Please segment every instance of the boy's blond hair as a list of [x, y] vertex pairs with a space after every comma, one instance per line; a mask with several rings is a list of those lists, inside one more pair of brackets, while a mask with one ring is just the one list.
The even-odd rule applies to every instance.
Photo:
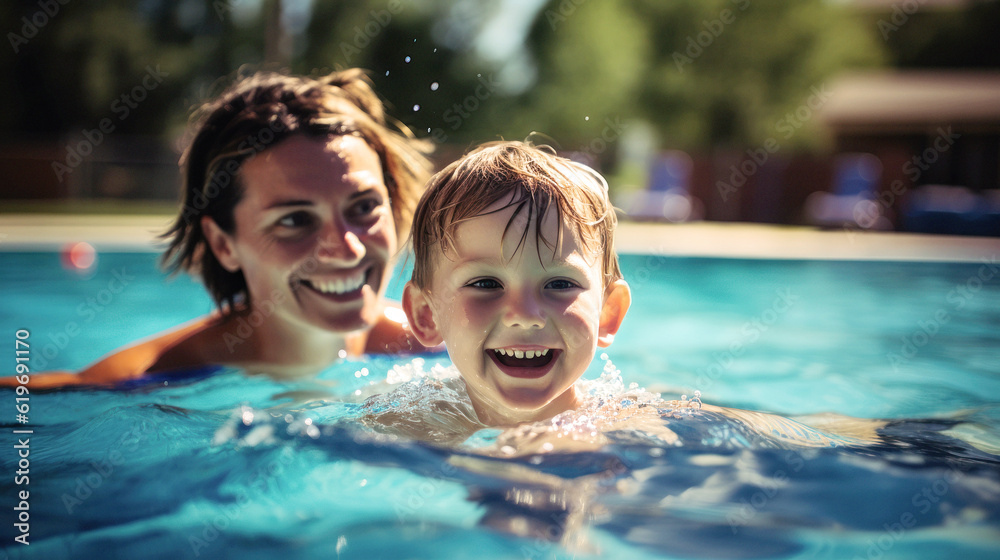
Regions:
[[[543, 244], [557, 252], [562, 235], [563, 220], [570, 224], [583, 248], [589, 252], [602, 255], [604, 287], [623, 278], [614, 249], [614, 234], [617, 218], [609, 197], [607, 182], [591, 168], [525, 142], [503, 141], [485, 144], [446, 167], [431, 178], [414, 214], [412, 236], [415, 258], [412, 282], [420, 289], [429, 287], [432, 276], [434, 251], [439, 250], [446, 255], [455, 244], [455, 231], [462, 222], [479, 216], [498, 201], [507, 200], [506, 204], [495, 212], [516, 207], [504, 231], [505, 237], [517, 220], [524, 224], [517, 248], [525, 245], [531, 220], [535, 219], [534, 233], [539, 252]], [[550, 210], [555, 210], [559, 229], [555, 240], [546, 239], [541, 230], [542, 217]]]

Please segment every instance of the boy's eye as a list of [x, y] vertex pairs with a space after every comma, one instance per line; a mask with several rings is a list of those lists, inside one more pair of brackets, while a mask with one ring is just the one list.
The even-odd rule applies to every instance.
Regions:
[[478, 279], [471, 282], [465, 286], [469, 287], [486, 290], [491, 290], [502, 289], [503, 286], [496, 280], [491, 278], [484, 278], [482, 279]]
[[576, 288], [580, 286], [572, 281], [565, 279], [556, 279], [550, 281], [546, 284], [546, 288], [550, 289], [559, 290], [566, 290]]
[[277, 221], [276, 225], [285, 228], [299, 228], [308, 226], [313, 223], [313, 219], [312, 215], [304, 211], [296, 211], [284, 216]]

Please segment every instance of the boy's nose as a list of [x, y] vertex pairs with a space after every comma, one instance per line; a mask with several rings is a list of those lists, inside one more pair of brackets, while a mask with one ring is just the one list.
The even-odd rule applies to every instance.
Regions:
[[365, 246], [354, 232], [349, 229], [340, 227], [336, 225], [325, 227], [318, 238], [317, 257], [320, 261], [333, 263], [342, 266], [351, 266], [357, 264], [366, 254]]
[[532, 329], [539, 329], [545, 327], [545, 321], [541, 307], [535, 297], [531, 295], [522, 294], [512, 296], [504, 317], [504, 325], [510, 327], [516, 327]]

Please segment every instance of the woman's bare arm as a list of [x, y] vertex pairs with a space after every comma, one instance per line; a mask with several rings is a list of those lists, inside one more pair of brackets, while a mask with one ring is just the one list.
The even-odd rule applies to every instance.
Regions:
[[[117, 350], [77, 373], [62, 370], [30, 374], [29, 389], [51, 389], [69, 386], [86, 385], [111, 385], [125, 380], [139, 378], [150, 372], [170, 368], [164, 363], [166, 358], [178, 367], [200, 365], [196, 357], [195, 345], [184, 342], [193, 340], [192, 335], [200, 333], [217, 319], [212, 316], [206, 316], [166, 332], [124, 348]], [[20, 384], [16, 376], [0, 378], [0, 387], [13, 387]]]

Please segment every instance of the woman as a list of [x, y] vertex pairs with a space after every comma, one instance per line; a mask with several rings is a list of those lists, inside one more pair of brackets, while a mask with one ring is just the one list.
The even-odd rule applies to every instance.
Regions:
[[227, 365], [279, 376], [314, 374], [344, 355], [425, 350], [408, 336], [397, 306], [383, 300], [395, 253], [409, 228], [412, 212], [430, 168], [427, 145], [402, 128], [402, 133], [388, 129], [382, 104], [360, 70], [353, 69], [317, 79], [262, 72], [239, 81], [196, 113], [194, 139], [182, 157], [183, 207], [166, 236], [171, 242], [162, 259], [169, 271], [185, 270], [200, 277], [218, 305], [218, 312], [117, 351], [77, 373], [55, 372], [31, 376], [31, 388], [78, 384], [108, 384], [152, 373], [208, 365]]

